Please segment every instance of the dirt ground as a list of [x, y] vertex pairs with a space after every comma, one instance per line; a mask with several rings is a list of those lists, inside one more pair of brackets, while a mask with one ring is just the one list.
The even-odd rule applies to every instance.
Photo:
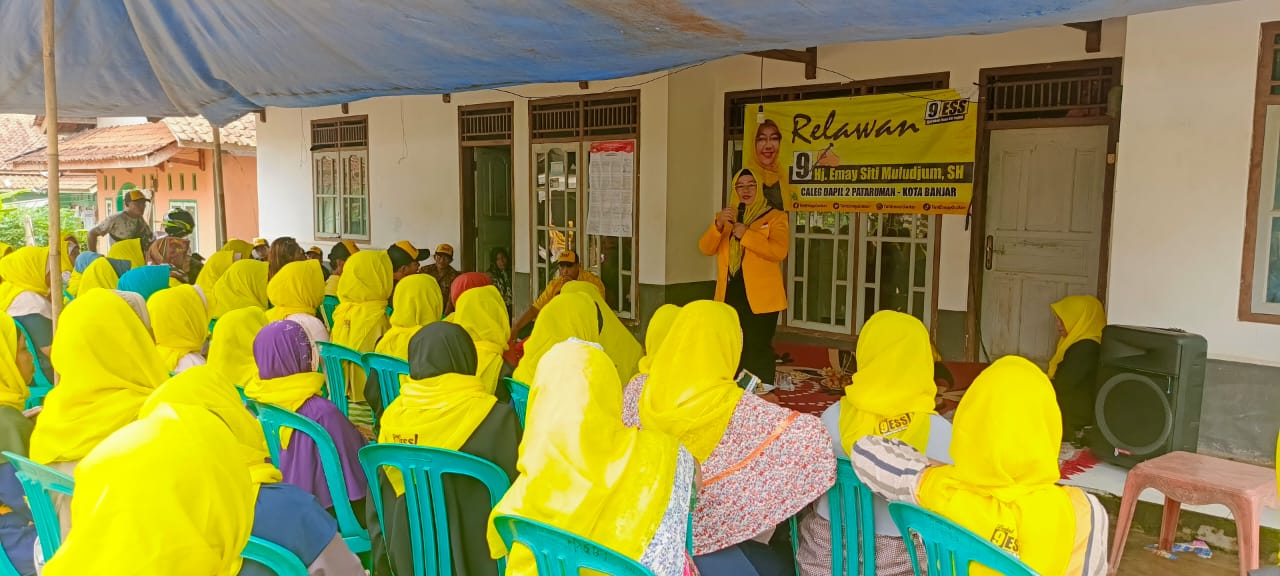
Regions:
[[1160, 557], [1145, 549], [1147, 545], [1156, 543], [1158, 535], [1152, 534], [1148, 535], [1135, 528], [1129, 536], [1118, 574], [1122, 576], [1237, 576], [1239, 568], [1239, 560], [1237, 555], [1215, 550], [1212, 559], [1203, 559], [1191, 554], [1177, 554], [1177, 560], [1171, 560]]

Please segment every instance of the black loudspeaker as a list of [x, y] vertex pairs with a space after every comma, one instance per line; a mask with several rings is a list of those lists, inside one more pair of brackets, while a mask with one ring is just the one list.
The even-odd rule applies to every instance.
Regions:
[[1172, 451], [1195, 452], [1197, 448], [1207, 356], [1207, 343], [1204, 337], [1176, 330], [1108, 325], [1103, 331], [1098, 376], [1098, 392], [1095, 407], [1096, 426], [1091, 437], [1092, 451], [1103, 460], [1127, 467]]

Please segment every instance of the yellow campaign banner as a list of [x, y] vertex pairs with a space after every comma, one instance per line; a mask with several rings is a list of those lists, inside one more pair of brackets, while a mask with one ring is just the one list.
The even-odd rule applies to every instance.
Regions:
[[971, 200], [975, 168], [976, 106], [953, 90], [929, 91], [765, 104], [747, 106], [742, 166], [756, 173], [771, 204], [786, 210], [815, 211], [947, 214], [966, 214]]

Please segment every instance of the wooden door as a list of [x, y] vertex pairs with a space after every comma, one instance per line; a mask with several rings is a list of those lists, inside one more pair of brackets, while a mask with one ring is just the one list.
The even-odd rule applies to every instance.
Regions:
[[474, 213], [475, 247], [472, 270], [485, 271], [490, 267], [490, 253], [494, 248], [503, 247], [510, 256], [513, 246], [513, 227], [511, 150], [509, 146], [496, 147], [474, 147]]
[[1016, 353], [1045, 366], [1054, 351], [1057, 337], [1050, 304], [1069, 294], [1097, 295], [1108, 130], [1106, 126], [996, 130], [990, 138], [986, 236], [984, 240], [981, 341], [983, 358], [993, 359]]

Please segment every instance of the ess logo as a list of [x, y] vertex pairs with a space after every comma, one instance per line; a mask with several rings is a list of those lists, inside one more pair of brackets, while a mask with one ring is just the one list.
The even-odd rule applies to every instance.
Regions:
[[969, 102], [965, 99], [959, 99], [957, 100], [937, 100], [929, 101], [926, 106], [925, 119], [925, 125], [938, 124], [963, 120], [966, 116]]
[[1017, 538], [1015, 530], [1004, 526], [997, 526], [989, 540], [998, 547], [1011, 553], [1017, 556], [1019, 551]]
[[903, 432], [908, 428], [912, 421], [912, 417], [910, 413], [905, 413], [898, 416], [884, 419], [879, 422], [878, 427], [878, 435], [886, 437]]

